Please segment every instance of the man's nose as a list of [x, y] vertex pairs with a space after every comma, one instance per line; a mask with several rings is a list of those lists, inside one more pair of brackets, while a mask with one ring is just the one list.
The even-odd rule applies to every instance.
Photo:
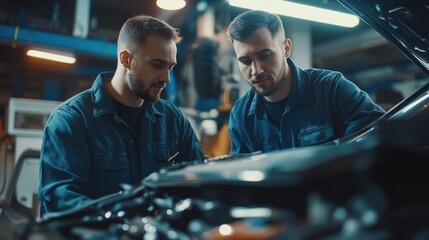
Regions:
[[160, 81], [162, 81], [166, 83], [169, 83], [170, 81], [170, 76], [171, 78], [170, 74], [173, 74], [172, 71], [171, 72], [168, 68], [167, 70], [164, 70], [161, 75], [160, 77]]
[[256, 62], [252, 62], [251, 69], [251, 74], [252, 76], [256, 76], [262, 72], [263, 70], [261, 66], [261, 65]]

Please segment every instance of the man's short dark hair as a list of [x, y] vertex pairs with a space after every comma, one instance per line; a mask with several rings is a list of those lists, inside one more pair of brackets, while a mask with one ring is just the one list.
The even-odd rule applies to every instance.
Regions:
[[118, 41], [118, 48], [123, 47], [130, 48], [130, 50], [134, 50], [138, 49], [139, 45], [143, 43], [149, 35], [153, 34], [157, 34], [166, 39], [172, 39], [177, 43], [181, 41], [181, 37], [179, 33], [178, 29], [174, 28], [166, 22], [157, 18], [145, 15], [137, 15], [127, 20], [122, 27], [119, 34]]
[[257, 10], [251, 10], [240, 14], [231, 22], [229, 26], [227, 32], [228, 38], [232, 43], [235, 39], [239, 41], [248, 37], [256, 31], [261, 28], [266, 27], [271, 32], [272, 36], [275, 36], [283, 26], [281, 19], [278, 15], [263, 11]]

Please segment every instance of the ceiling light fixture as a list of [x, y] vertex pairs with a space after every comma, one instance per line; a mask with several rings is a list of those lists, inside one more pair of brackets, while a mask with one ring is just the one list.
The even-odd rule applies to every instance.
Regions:
[[177, 10], [181, 9], [186, 6], [186, 1], [184, 0], [157, 0], [156, 2], [157, 6], [161, 8], [161, 9], [168, 10]]
[[359, 18], [354, 15], [336, 11], [301, 4], [280, 0], [263, 0], [265, 1], [257, 0], [229, 0], [229, 5], [237, 7], [245, 8], [250, 9], [261, 10], [281, 15], [297, 18], [319, 22], [341, 26], [346, 27], [356, 27], [359, 23]]
[[69, 64], [73, 64], [77, 61], [76, 60], [73, 56], [67, 56], [66, 54], [62, 53], [57, 53], [39, 50], [38, 50], [31, 49], [26, 52], [27, 56], [29, 56], [43, 59], [53, 61], [65, 63]]

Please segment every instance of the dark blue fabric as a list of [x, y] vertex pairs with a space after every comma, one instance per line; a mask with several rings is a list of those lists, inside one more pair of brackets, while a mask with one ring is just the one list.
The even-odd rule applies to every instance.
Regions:
[[281, 119], [280, 129], [276, 128], [268, 119], [268, 115], [265, 109], [262, 97], [257, 94], [251, 88], [234, 104], [229, 121], [229, 132], [231, 139], [231, 154], [246, 153], [258, 151], [267, 152], [287, 148], [319, 144], [337, 139], [350, 134], [369, 124], [384, 114], [384, 110], [373, 102], [367, 93], [362, 91], [353, 83], [348, 80], [339, 72], [321, 69], [302, 69], [296, 66], [289, 58], [288, 63], [293, 75], [294, 80], [290, 96]]
[[44, 212], [65, 210], [79, 205], [93, 199], [119, 191], [121, 182], [132, 185], [139, 184], [142, 179], [167, 164], [167, 160], [177, 152], [176, 162], [181, 161], [202, 161], [204, 156], [196, 136], [185, 116], [173, 103], [162, 100], [155, 103], [144, 103], [139, 136], [136, 136], [120, 118], [116, 112], [112, 98], [105, 88], [104, 83], [112, 78], [112, 73], [102, 73], [97, 78], [91, 88], [77, 95], [66, 101], [53, 111], [47, 122], [44, 132], [41, 155], [39, 197]]

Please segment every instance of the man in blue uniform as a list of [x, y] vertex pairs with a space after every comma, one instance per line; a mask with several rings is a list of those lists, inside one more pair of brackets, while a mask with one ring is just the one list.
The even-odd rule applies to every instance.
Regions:
[[74, 207], [100, 197], [119, 191], [122, 183], [134, 185], [139, 184], [142, 179], [162, 167], [178, 161], [202, 161], [204, 156], [196, 136], [183, 113], [172, 103], [160, 99], [161, 92], [169, 82], [169, 74], [176, 62], [177, 44], [181, 38], [176, 29], [159, 19], [144, 15], [131, 18], [125, 22], [120, 31], [118, 39], [118, 64], [115, 72], [99, 74], [91, 89], [84, 91], [61, 104], [51, 115], [45, 128], [41, 153], [40, 183], [39, 196], [43, 212], [61, 211]]
[[242, 96], [235, 104], [232, 110], [229, 123], [229, 132], [231, 139], [231, 154], [244, 153], [259, 151], [266, 152], [281, 149], [319, 144], [346, 136], [367, 125], [384, 114], [384, 110], [373, 102], [368, 95], [338, 72], [322, 69], [300, 69], [289, 57], [292, 50], [292, 41], [286, 38], [281, 19], [277, 15], [262, 11], [252, 10], [242, 13], [231, 22], [227, 33], [235, 51], [238, 62], [239, 68], [251, 89]]

